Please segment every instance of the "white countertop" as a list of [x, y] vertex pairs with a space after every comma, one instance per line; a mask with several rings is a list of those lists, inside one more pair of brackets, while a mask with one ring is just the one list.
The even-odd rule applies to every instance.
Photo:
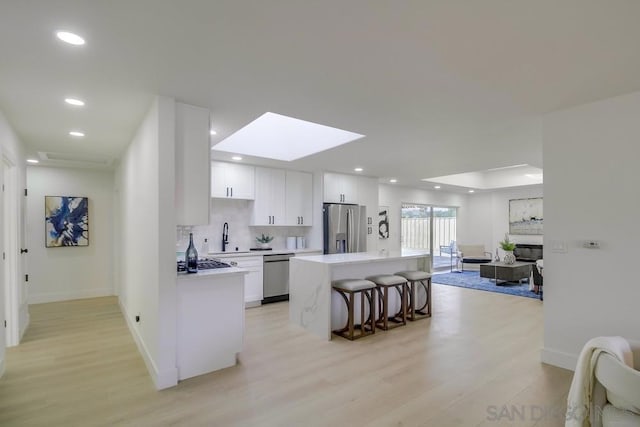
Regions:
[[301, 261], [336, 265], [345, 264], [349, 264], [368, 263], [374, 261], [420, 258], [430, 256], [429, 251], [406, 250], [401, 251], [393, 251], [389, 252], [385, 251], [346, 253], [339, 254], [319, 255], [306, 256], [298, 259]]
[[275, 249], [270, 250], [252, 251], [238, 251], [216, 252], [210, 252], [205, 256], [208, 258], [219, 258], [242, 257], [285, 254], [290, 253], [299, 254], [317, 252], [322, 252], [322, 249], [315, 249], [311, 248], [288, 250], [290, 249]]
[[177, 276], [178, 280], [193, 279], [207, 277], [220, 277], [232, 275], [243, 274], [247, 274], [248, 270], [242, 268], [232, 267], [225, 268], [221, 268], [204, 270], [199, 270], [198, 273], [194, 273], [178, 272]]

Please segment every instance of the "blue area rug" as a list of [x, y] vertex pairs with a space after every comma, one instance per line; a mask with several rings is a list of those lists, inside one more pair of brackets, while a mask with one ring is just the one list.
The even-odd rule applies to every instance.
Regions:
[[493, 280], [485, 278], [481, 278], [478, 271], [467, 271], [458, 273], [454, 272], [450, 273], [437, 274], [433, 275], [432, 280], [435, 283], [473, 289], [512, 295], [539, 299], [539, 295], [529, 291], [529, 284], [525, 282], [521, 284], [515, 283], [507, 283], [497, 286]]

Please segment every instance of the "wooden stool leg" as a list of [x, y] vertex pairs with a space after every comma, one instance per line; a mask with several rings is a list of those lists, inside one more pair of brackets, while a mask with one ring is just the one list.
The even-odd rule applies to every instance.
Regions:
[[349, 339], [353, 340], [354, 334], [354, 304], [355, 296], [353, 292], [349, 292], [348, 318], [348, 331]]

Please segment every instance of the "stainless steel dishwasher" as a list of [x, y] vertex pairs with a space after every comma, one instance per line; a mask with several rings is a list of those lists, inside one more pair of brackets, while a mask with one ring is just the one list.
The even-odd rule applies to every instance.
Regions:
[[263, 304], [280, 301], [284, 301], [289, 299], [289, 259], [295, 254], [289, 253], [284, 254], [264, 255], [263, 258], [264, 262], [263, 277]]

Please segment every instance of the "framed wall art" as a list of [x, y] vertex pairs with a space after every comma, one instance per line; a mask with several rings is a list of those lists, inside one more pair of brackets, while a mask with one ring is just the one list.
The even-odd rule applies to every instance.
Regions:
[[47, 248], [56, 247], [79, 246], [89, 246], [89, 222], [88, 201], [88, 197], [58, 196], [45, 196], [45, 245]]
[[514, 199], [509, 201], [509, 234], [520, 235], [543, 235], [543, 198], [529, 198], [527, 199]]
[[384, 206], [379, 206], [379, 239], [389, 239], [389, 208]]

